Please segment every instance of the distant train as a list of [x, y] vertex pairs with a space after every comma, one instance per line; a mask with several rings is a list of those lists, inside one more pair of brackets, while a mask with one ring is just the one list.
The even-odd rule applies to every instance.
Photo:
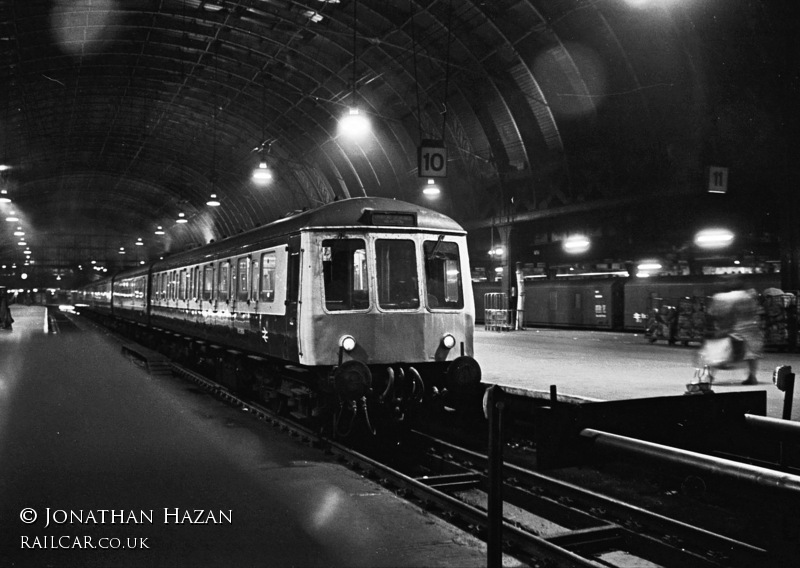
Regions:
[[[724, 281], [718, 277], [708, 276], [664, 277], [634, 278], [570, 278], [527, 280], [525, 284], [524, 325], [531, 326], [575, 328], [604, 330], [646, 332], [652, 311], [668, 306], [675, 307], [683, 298], [706, 298], [723, 289]], [[767, 288], [780, 288], [780, 274], [751, 274], [738, 276], [742, 285], [761, 292]], [[484, 323], [485, 305], [485, 294], [502, 292], [498, 283], [474, 283], [476, 302], [476, 315], [478, 323]]]
[[424, 404], [454, 411], [472, 404], [480, 409], [480, 367], [473, 357], [474, 303], [467, 251], [465, 231], [453, 220], [437, 212], [399, 201], [379, 198], [356, 198], [334, 202], [238, 235], [91, 283], [76, 294], [82, 309], [141, 342], [212, 374], [228, 387], [300, 417], [327, 420], [341, 436], [362, 416], [369, 430], [395, 429]]

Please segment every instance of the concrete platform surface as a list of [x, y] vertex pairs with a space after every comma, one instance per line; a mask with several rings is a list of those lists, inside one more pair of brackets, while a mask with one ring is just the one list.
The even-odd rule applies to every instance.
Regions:
[[[686, 384], [694, 380], [695, 356], [699, 345], [668, 345], [664, 340], [651, 344], [640, 334], [542, 328], [500, 332], [480, 329], [475, 332], [475, 356], [482, 368], [483, 382], [548, 392], [551, 385], [555, 385], [560, 394], [587, 397], [603, 400], [615, 400], [680, 395], [686, 391]], [[767, 350], [758, 367], [758, 385], [746, 386], [740, 383], [748, 376], [746, 367], [717, 372], [712, 388], [713, 392], [728, 392], [736, 390], [765, 390], [767, 394], [767, 415], [774, 418], [782, 418], [785, 393], [773, 386], [772, 375], [774, 368], [780, 365], [790, 365], [794, 373], [800, 373], [800, 354]], [[792, 420], [800, 420], [800, 383], [793, 392]]]
[[485, 566], [485, 545], [329, 459], [323, 452], [309, 448], [242, 411], [224, 404], [177, 378], [154, 378], [122, 356], [119, 343], [102, 334], [62, 325], [57, 334], [44, 332], [45, 308], [11, 306], [16, 321], [12, 332], [0, 331], [0, 567], [168, 567]]

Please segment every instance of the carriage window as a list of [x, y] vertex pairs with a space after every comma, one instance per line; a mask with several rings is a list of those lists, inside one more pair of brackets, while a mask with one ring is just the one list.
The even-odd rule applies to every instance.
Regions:
[[361, 239], [328, 239], [323, 241], [321, 249], [325, 298], [325, 308], [332, 311], [368, 309], [369, 305], [368, 288], [368, 278], [365, 242]]
[[259, 280], [261, 275], [259, 261], [254, 259], [251, 266], [251, 277], [252, 277], [250, 298], [257, 301], [259, 298]]
[[178, 296], [177, 297], [178, 285], [178, 273], [179, 272], [175, 271], [170, 272], [169, 289], [169, 298], [172, 300], [176, 300]]
[[202, 296], [204, 300], [211, 300], [213, 287], [214, 277], [213, 266], [206, 266], [204, 270], [203, 292]]
[[456, 242], [446, 242], [440, 239], [436, 241], [425, 241], [423, 248], [425, 259], [425, 270], [427, 301], [429, 308], [457, 309], [463, 308], [464, 304], [462, 289], [462, 281], [460, 269], [460, 260], [458, 246]]
[[249, 258], [243, 258], [238, 261], [237, 299], [241, 300], [248, 300], [249, 273], [249, 266], [250, 262]]
[[275, 282], [276, 260], [276, 252], [270, 252], [262, 254], [261, 261], [261, 283], [260, 298], [262, 301], [273, 302], [275, 295]]
[[135, 285], [135, 289], [134, 293], [137, 300], [141, 300], [145, 298], [146, 279], [143, 277], [141, 277], [136, 280]]
[[221, 263], [219, 271], [218, 294], [218, 299], [220, 300], [227, 301], [229, 296], [230, 267], [228, 263]]
[[188, 277], [186, 269], [180, 271], [179, 276], [179, 280], [178, 299], [185, 300], [187, 295], [187, 291]]
[[410, 240], [378, 239], [376, 243], [376, 266], [378, 282], [378, 293], [379, 303], [382, 308], [395, 309], [417, 309], [420, 304], [419, 298], [416, 253], [416, 247], [414, 241]]

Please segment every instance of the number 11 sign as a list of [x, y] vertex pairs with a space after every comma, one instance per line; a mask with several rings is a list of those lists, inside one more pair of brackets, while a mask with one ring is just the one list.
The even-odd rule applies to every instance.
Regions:
[[423, 140], [421, 145], [418, 149], [418, 176], [427, 178], [434, 177], [446, 177], [447, 173], [447, 152], [442, 143], [438, 141], [427, 140]]
[[728, 167], [722, 167], [710, 166], [708, 169], [708, 192], [713, 193], [727, 193], [728, 177]]

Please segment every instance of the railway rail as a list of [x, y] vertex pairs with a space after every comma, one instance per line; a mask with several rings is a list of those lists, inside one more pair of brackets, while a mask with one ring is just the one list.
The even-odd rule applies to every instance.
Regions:
[[[668, 567], [742, 567], [764, 564], [769, 556], [766, 550], [650, 511], [510, 463], [504, 463], [503, 470], [504, 517], [503, 522], [503, 548], [505, 553], [530, 566], [601, 567], [661, 566]], [[490, 522], [486, 509], [487, 473], [487, 456], [417, 431], [411, 431], [406, 441], [408, 447], [402, 464], [373, 457], [321, 436], [316, 432], [259, 404], [243, 399], [217, 383], [176, 363], [171, 363], [172, 374], [192, 382], [226, 403], [239, 407], [300, 441], [336, 455], [341, 462], [435, 514], [484, 539]], [[126, 344], [125, 350], [129, 356], [137, 356], [136, 348]]]

